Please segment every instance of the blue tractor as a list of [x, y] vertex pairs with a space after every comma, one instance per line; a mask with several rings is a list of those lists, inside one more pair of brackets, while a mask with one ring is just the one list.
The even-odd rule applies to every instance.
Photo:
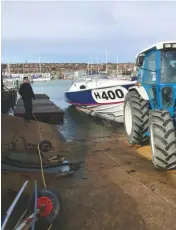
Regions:
[[155, 168], [165, 170], [172, 169], [176, 169], [176, 40], [171, 42], [160, 42], [140, 52], [136, 58], [136, 65], [138, 69], [138, 79], [136, 85], [130, 88], [125, 98], [124, 107], [124, 122], [126, 135], [130, 144], [137, 144], [139, 145], [144, 144], [149, 137], [152, 151], [152, 161]]

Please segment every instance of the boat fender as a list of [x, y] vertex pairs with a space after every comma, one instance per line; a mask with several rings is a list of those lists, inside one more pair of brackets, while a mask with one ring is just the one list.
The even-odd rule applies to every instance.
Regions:
[[[64, 173], [70, 171], [69, 162], [65, 160], [63, 162], [63, 167], [61, 164], [60, 169], [61, 173]], [[64, 164], [65, 162], [65, 166]], [[68, 164], [67, 165], [67, 163], [68, 163]]]

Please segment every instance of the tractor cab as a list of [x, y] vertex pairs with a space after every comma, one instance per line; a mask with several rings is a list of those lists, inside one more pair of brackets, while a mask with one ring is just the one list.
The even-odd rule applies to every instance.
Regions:
[[161, 42], [146, 49], [139, 53], [136, 59], [136, 64], [138, 68], [138, 82], [143, 85], [149, 97], [150, 105], [152, 109], [165, 109], [170, 112], [171, 116], [173, 117], [175, 113], [176, 109], [176, 41], [174, 42]]

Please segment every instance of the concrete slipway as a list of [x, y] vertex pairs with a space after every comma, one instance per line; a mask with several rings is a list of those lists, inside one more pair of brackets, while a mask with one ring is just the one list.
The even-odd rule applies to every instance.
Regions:
[[[86, 140], [81, 140], [75, 143], [64, 143], [56, 132], [49, 125], [41, 123], [41, 129], [46, 138], [50, 136], [53, 143], [57, 145], [58, 151], [68, 159], [77, 161], [84, 160], [84, 167], [73, 176], [65, 178], [56, 179], [52, 176], [47, 176], [46, 181], [48, 186], [54, 188], [59, 191], [63, 202], [63, 207], [61, 215], [56, 224], [52, 229], [69, 230], [138, 230], [136, 229], [145, 230], [163, 230], [167, 229], [172, 230], [176, 230], [176, 171], [165, 172], [157, 171], [153, 168], [150, 158], [151, 156], [149, 147], [132, 147], [128, 145], [123, 136], [102, 136], [93, 139], [88, 135]], [[12, 190], [18, 190], [25, 179], [38, 179], [40, 185], [42, 185], [40, 175], [34, 174], [29, 174], [25, 173], [2, 173], [2, 183], [3, 207], [7, 206], [10, 201], [10, 198], [5, 191], [10, 185]], [[28, 126], [28, 131], [26, 134], [31, 141], [37, 141], [32, 134], [37, 122], [33, 121]], [[16, 124], [16, 129], [24, 128], [24, 121], [20, 118], [11, 118], [11, 125]], [[6, 116], [3, 121], [2, 126], [8, 125], [9, 120]], [[4, 143], [9, 138], [6, 132], [2, 130], [5, 135], [3, 139]], [[29, 186], [27, 193], [31, 193], [33, 189]]]

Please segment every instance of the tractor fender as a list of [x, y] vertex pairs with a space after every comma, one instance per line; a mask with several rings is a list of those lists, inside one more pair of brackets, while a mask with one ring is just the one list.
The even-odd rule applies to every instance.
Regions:
[[149, 99], [148, 95], [145, 88], [142, 86], [132, 86], [134, 87], [130, 87], [129, 90], [130, 91], [134, 91], [134, 90], [138, 92], [139, 94], [143, 99], [148, 101]]

